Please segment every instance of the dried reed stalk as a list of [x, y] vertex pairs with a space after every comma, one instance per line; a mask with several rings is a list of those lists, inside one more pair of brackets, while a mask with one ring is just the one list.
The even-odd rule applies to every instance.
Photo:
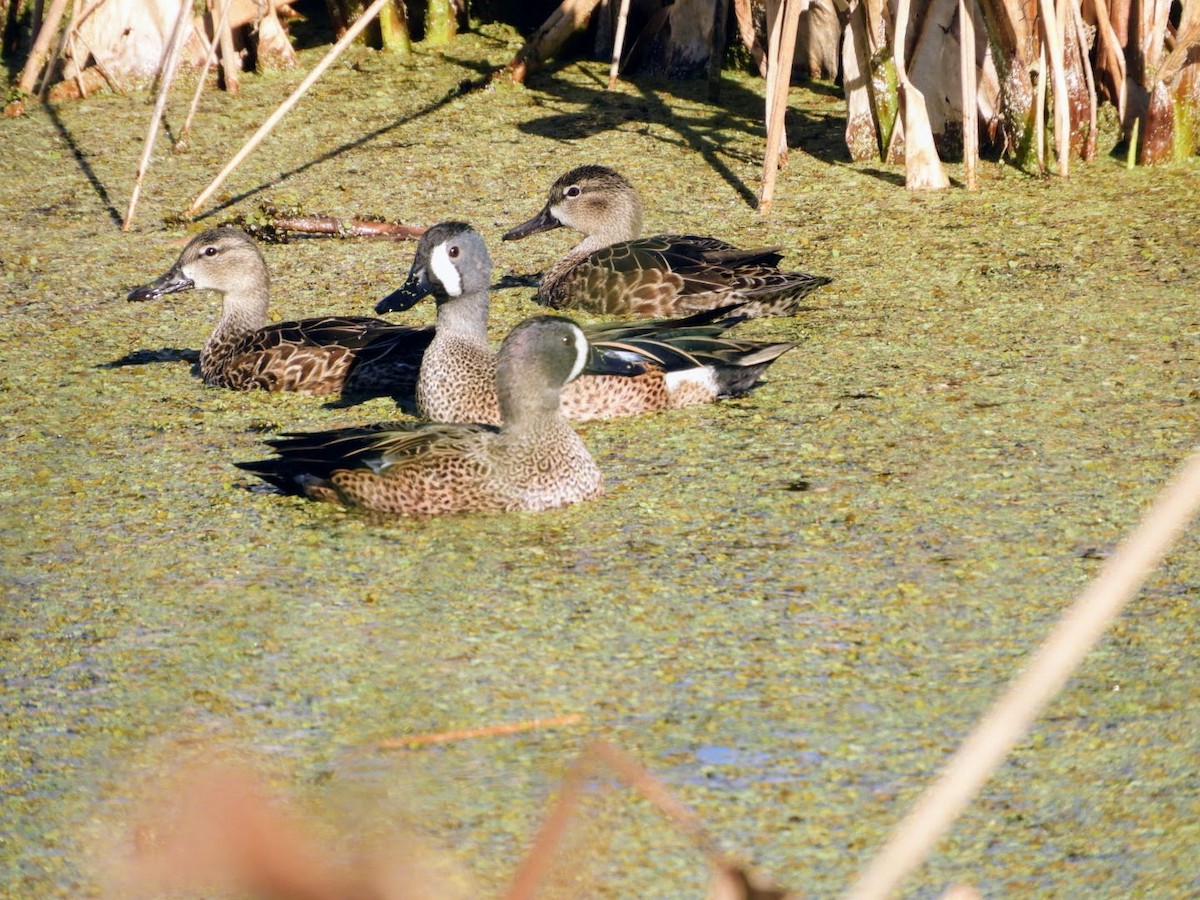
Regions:
[[202, 206], [246, 157], [257, 147], [318, 79], [344, 51], [390, 0], [374, 0], [325, 56], [293, 92], [250, 138], [206, 188], [196, 198], [182, 217], [192, 219]]
[[[176, 146], [177, 150], [182, 149], [185, 139], [188, 134], [204, 88], [207, 80], [207, 76], [217, 56], [219, 46], [224, 54], [224, 42], [220, 39], [228, 28], [228, 14], [233, 0], [224, 0], [219, 18], [215, 23], [214, 38], [207, 52], [202, 66], [189, 110], [181, 130]], [[210, 10], [214, 7], [210, 4]]]
[[614, 89], [617, 83], [621, 58], [626, 31], [630, 0], [621, 0], [615, 31], [608, 86], [608, 90]]
[[973, 11], [973, 0], [958, 0], [959, 37], [960, 41], [960, 76], [962, 91], [962, 146], [965, 184], [969, 191], [978, 190], [977, 170], [978, 156], [978, 98], [976, 54]]
[[512, 723], [508, 723], [451, 731], [429, 733], [388, 739], [379, 742], [378, 749], [393, 749], [433, 745], [483, 737], [510, 735], [549, 728], [573, 726], [582, 722], [584, 718], [579, 714], [569, 714], [555, 717], [537, 718]]
[[143, 152], [137, 171], [128, 209], [121, 230], [127, 232], [130, 228], [140, 193], [143, 179], [148, 168], [156, 135], [158, 130], [172, 83], [180, 62], [183, 41], [184, 25], [190, 20], [192, 9], [190, 0], [181, 0], [179, 12], [169, 41], [164, 53], [160, 74], [159, 90], [147, 135], [144, 143]]
[[25, 93], [32, 93], [39, 73], [42, 68], [48, 50], [65, 12], [67, 0], [54, 0], [46, 13], [18, 82], [18, 89]]
[[888, 897], [927, 854], [1049, 702], [1058, 694], [1078, 665], [1200, 510], [1200, 450], [1194, 452], [1144, 515], [1133, 533], [1120, 545], [1099, 574], [1063, 616], [1025, 668], [946, 765], [935, 783], [929, 787], [845, 896], [857, 900]]
[[758, 211], [763, 215], [769, 214], [772, 207], [778, 170], [786, 151], [786, 113], [792, 66], [800, 16], [803, 10], [800, 0], [781, 0], [782, 27], [776, 45], [776, 37], [772, 34], [771, 45], [777, 48], [768, 61], [768, 98], [766, 122], [767, 133], [763, 180], [761, 188]]
[[753, 898], [784, 898], [786, 893], [749, 875], [721, 851], [715, 839], [707, 832], [698, 816], [683, 804], [657, 779], [628, 753], [605, 741], [595, 741], [584, 749], [563, 778], [557, 798], [505, 895], [505, 900], [532, 900], [551, 862], [568, 824], [574, 816], [583, 796], [586, 778], [601, 766], [607, 767], [646, 798], [699, 848], [708, 859], [716, 876], [716, 884], [728, 886], [720, 895]]

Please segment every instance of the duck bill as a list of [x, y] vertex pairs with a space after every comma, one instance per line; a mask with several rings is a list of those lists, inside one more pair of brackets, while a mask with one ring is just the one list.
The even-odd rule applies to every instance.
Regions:
[[562, 223], [552, 214], [547, 204], [537, 215], [513, 228], [503, 235], [502, 240], [506, 241], [513, 240], [518, 240], [534, 234], [562, 227]]
[[433, 285], [427, 276], [425, 268], [421, 267], [420, 271], [414, 268], [409, 274], [407, 281], [399, 288], [379, 301], [374, 309], [377, 314], [389, 312], [399, 312], [409, 309], [426, 296], [433, 292]]
[[167, 294], [193, 289], [195, 285], [194, 281], [183, 274], [179, 267], [175, 266], [153, 282], [137, 287], [130, 291], [126, 299], [131, 302], [138, 302], [158, 299]]
[[589, 345], [589, 351], [588, 358], [580, 374], [601, 375], [635, 376], [642, 374], [646, 371], [645, 359], [631, 352]]

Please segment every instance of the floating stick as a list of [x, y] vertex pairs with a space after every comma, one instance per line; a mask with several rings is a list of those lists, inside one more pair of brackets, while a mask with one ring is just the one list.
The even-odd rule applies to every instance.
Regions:
[[555, 727], [563, 727], [579, 724], [584, 718], [579, 714], [568, 714], [562, 716], [532, 719], [519, 722], [500, 724], [453, 731], [429, 733], [383, 740], [378, 745], [378, 749], [395, 749], [409, 747], [425, 746], [483, 737], [507, 735]]

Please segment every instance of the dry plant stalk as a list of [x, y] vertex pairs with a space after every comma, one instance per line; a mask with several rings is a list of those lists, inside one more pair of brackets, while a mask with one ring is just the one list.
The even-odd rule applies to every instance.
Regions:
[[214, 179], [197, 197], [183, 215], [184, 219], [191, 219], [234, 170], [265, 138], [320, 77], [379, 13], [383, 6], [393, 0], [375, 0], [362, 14], [293, 92], [259, 128]]
[[515, 83], [522, 84], [529, 73], [538, 69], [549, 57], [553, 55], [572, 34], [585, 26], [600, 0], [564, 0], [528, 40], [507, 67], [509, 78]]
[[630, 0], [621, 0], [616, 25], [608, 85], [608, 90], [613, 90], [617, 83], [621, 58], [626, 31]]
[[[180, 132], [180, 136], [176, 144], [176, 150], [182, 149], [196, 111], [211, 68], [217, 56], [219, 48], [223, 57], [226, 52], [225, 34], [229, 29], [228, 15], [233, 0], [224, 0], [219, 17], [215, 25], [214, 39], [207, 52], [201, 69], [188, 113]], [[209, 6], [210, 12], [214, 7], [214, 3], [210, 0]], [[228, 46], [232, 47], [232, 37]]]
[[1078, 665], [1200, 510], [1200, 451], [1195, 451], [1145, 514], [1134, 532], [1120, 545], [1099, 574], [1061, 618], [1025, 668], [961, 746], [907, 816], [894, 828], [892, 835], [845, 896], [857, 900], [887, 898], [922, 861], [1049, 702], [1058, 694]]
[[18, 82], [18, 89], [27, 94], [32, 92], [52, 41], [57, 31], [65, 11], [67, 0], [54, 0], [46, 13]]
[[185, 26], [191, 18], [191, 0], [181, 0], [179, 12], [168, 44], [165, 50], [160, 73], [160, 83], [152, 118], [144, 144], [142, 157], [138, 167], [126, 215], [122, 225], [122, 231], [129, 231], [140, 194], [143, 179], [148, 169], [155, 139], [163, 114], [171, 86], [180, 63]]
[[895, 16], [895, 30], [893, 40], [894, 61], [899, 89], [902, 95], [901, 114], [905, 144], [906, 187], [910, 190], [930, 190], [947, 188], [949, 183], [937, 153], [923, 95], [909, 80], [905, 63], [905, 38], [910, 12], [910, 0], [899, 0]]
[[484, 737], [509, 735], [550, 728], [573, 726], [582, 723], [583, 717], [579, 714], [569, 714], [561, 716], [529, 719], [520, 722], [508, 723], [451, 731], [428, 733], [388, 739], [379, 742], [378, 749], [382, 750], [426, 746]]
[[[763, 215], [769, 214], [772, 207], [778, 170], [786, 155], [786, 113], [792, 66], [800, 18], [803, 8], [800, 0], [782, 0], [776, 25], [769, 42], [773, 50], [768, 60], [766, 129], [767, 133], [763, 180], [761, 188], [758, 211]], [[782, 25], [777, 24], [782, 16]]]
[[960, 77], [962, 89], [962, 134], [964, 177], [967, 189], [973, 191], [978, 190], [977, 169], [979, 154], [978, 146], [977, 73], [973, 10], [973, 0], [958, 0], [958, 14], [960, 34]]
[[720, 851], [715, 841], [695, 814], [674, 797], [666, 787], [628, 753], [605, 741], [595, 741], [584, 749], [565, 775], [557, 798], [505, 895], [505, 900], [532, 900], [550, 864], [570, 820], [574, 817], [582, 799], [587, 776], [602, 766], [608, 768], [645, 797], [704, 853], [714, 871], [714, 896], [726, 900], [781, 900], [789, 896], [787, 892], [750, 874]]

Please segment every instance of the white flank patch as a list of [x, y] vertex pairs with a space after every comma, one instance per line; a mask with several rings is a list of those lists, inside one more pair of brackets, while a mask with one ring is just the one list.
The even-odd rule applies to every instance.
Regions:
[[669, 394], [674, 394], [682, 387], [689, 385], [694, 385], [715, 396], [719, 394], [720, 389], [714, 371], [706, 365], [682, 370], [665, 372], [664, 381]]
[[589, 344], [582, 330], [577, 326], [572, 326], [575, 337], [576, 361], [565, 383], [572, 381], [581, 373], [588, 361], [590, 352]]
[[437, 246], [431, 255], [430, 266], [435, 277], [443, 286], [449, 296], [456, 297], [462, 294], [461, 276], [449, 255], [446, 243], [442, 243]]

